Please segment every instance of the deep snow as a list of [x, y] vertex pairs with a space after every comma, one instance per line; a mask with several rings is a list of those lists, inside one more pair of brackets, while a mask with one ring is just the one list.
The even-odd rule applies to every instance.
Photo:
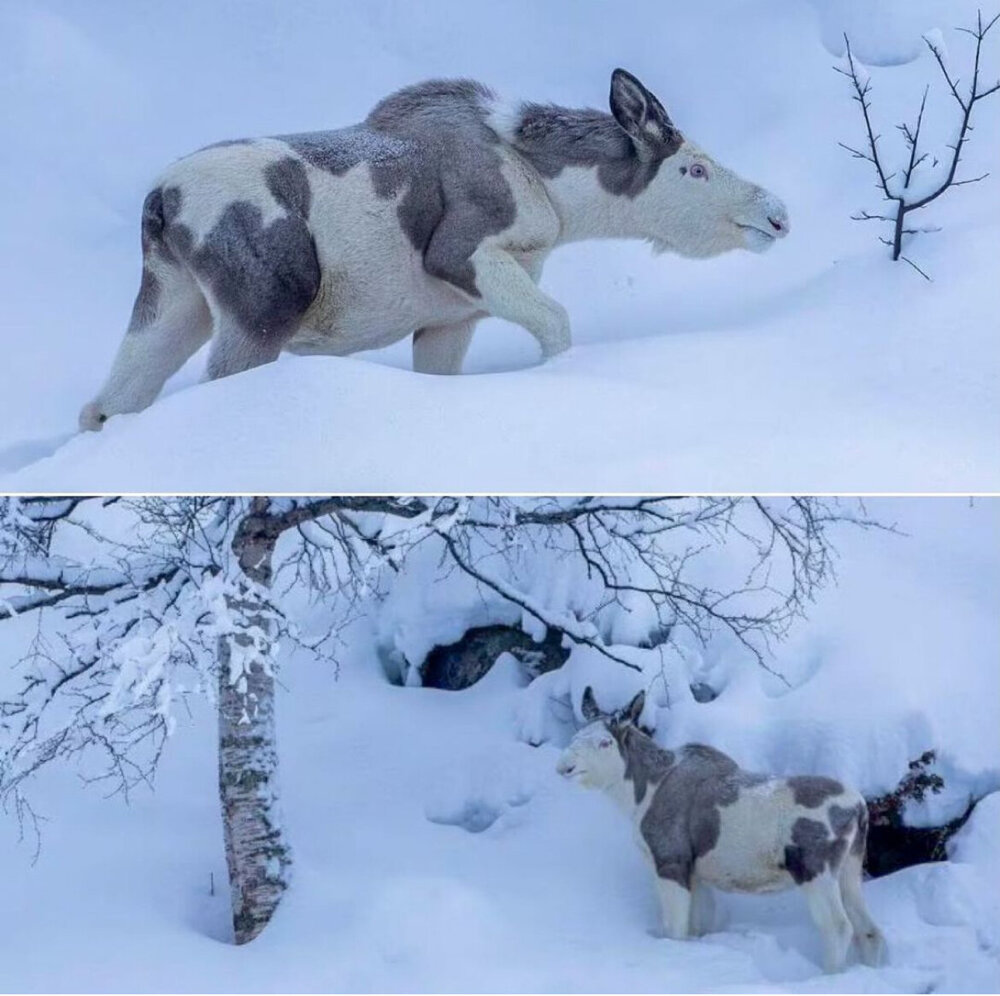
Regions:
[[[286, 819], [295, 852], [295, 881], [271, 926], [247, 948], [227, 945], [227, 906], [214, 768], [214, 724], [207, 708], [180, 715], [153, 792], [136, 791], [128, 807], [80, 784], [70, 770], [46, 775], [36, 800], [45, 816], [41, 855], [32, 867], [30, 845], [14, 846], [12, 823], [1, 822], [0, 988], [18, 991], [700, 991], [993, 992], [1000, 984], [996, 851], [1000, 769], [1000, 635], [994, 606], [1000, 575], [1000, 500], [912, 500], [870, 501], [868, 510], [909, 535], [845, 533], [841, 538], [840, 584], [826, 592], [773, 659], [795, 686], [784, 695], [760, 669], [730, 669], [714, 643], [703, 661], [723, 694], [701, 706], [687, 696], [681, 667], [670, 671], [672, 706], [653, 711], [663, 744], [700, 736], [730, 751], [742, 764], [779, 772], [819, 771], [850, 779], [869, 793], [894, 784], [912, 753], [939, 746], [950, 785], [995, 790], [952, 843], [953, 861], [913, 867], [865, 885], [872, 912], [888, 936], [890, 963], [878, 971], [854, 965], [842, 976], [819, 975], [819, 944], [799, 896], [722, 897], [718, 930], [702, 941], [674, 942], [653, 936], [658, 911], [648, 871], [621, 816], [607, 800], [560, 780], [553, 770], [569, 714], [563, 703], [551, 703], [553, 739], [534, 748], [519, 736], [521, 719], [539, 703], [537, 684], [526, 687], [509, 657], [471, 690], [455, 693], [387, 684], [376, 651], [376, 631], [403, 625], [420, 609], [409, 596], [387, 602], [384, 620], [358, 623], [338, 670], [295, 656], [283, 667], [279, 727]], [[607, 696], [620, 686], [622, 670], [605, 662], [598, 678]], [[458, 589], [444, 588], [445, 603], [461, 611]]]
[[[968, 41], [951, 29], [974, 19], [975, 3], [938, 0], [822, 3], [727, 0], [672, 6], [637, 0], [623, 18], [595, 0], [572, 4], [511, 2], [502, 7], [448, 0], [427, 4], [248, 1], [236, 7], [185, 0], [162, 6], [10, 0], [0, 8], [0, 63], [7, 148], [0, 174], [4, 362], [0, 388], [0, 487], [23, 490], [518, 491], [994, 490], [1000, 487], [996, 243], [1000, 227], [998, 177], [949, 192], [918, 219], [944, 230], [923, 236], [908, 250], [934, 282], [887, 258], [874, 226], [849, 220], [858, 207], [877, 208], [870, 171], [836, 145], [861, 141], [861, 124], [846, 81], [835, 73], [845, 27], [872, 76], [874, 112], [886, 146], [900, 150], [894, 124], [914, 113], [925, 81], [933, 85], [924, 129], [936, 149], [954, 123], [954, 112], [920, 36], [939, 28], [953, 64], [964, 65]], [[115, 419], [100, 435], [73, 436], [77, 411], [102, 381], [126, 321], [139, 271], [138, 212], [149, 181], [167, 161], [218, 138], [324, 128], [359, 120], [380, 96], [400, 85], [433, 75], [472, 75], [511, 95], [604, 107], [610, 69], [624, 63], [658, 92], [679, 126], [723, 162], [781, 194], [791, 208], [792, 236], [760, 258], [742, 252], [703, 263], [653, 256], [640, 244], [611, 242], [563, 248], [549, 262], [542, 285], [569, 308], [576, 342], [571, 352], [540, 366], [528, 333], [492, 319], [481, 326], [463, 378], [431, 378], [410, 372], [407, 343], [346, 359], [291, 357], [223, 383], [199, 385], [204, 356], [195, 357], [146, 413]], [[1000, 97], [982, 102], [963, 167], [971, 176], [988, 169], [1000, 132]], [[1000, 67], [997, 38], [989, 39], [984, 73]]]

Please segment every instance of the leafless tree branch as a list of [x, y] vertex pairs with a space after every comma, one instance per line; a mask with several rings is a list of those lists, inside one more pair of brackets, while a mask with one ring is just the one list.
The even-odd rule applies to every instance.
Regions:
[[[924, 39], [961, 113], [956, 140], [948, 146], [950, 154], [944, 176], [924, 193], [912, 195], [912, 183], [918, 170], [931, 154], [918, 149], [930, 85], [924, 90], [914, 125], [904, 123], [897, 125], [909, 154], [898, 190], [890, 182], [896, 173], [888, 173], [883, 162], [871, 116], [871, 80], [859, 74], [848, 36], [844, 35], [848, 68], [833, 67], [850, 80], [854, 99], [861, 107], [867, 143], [866, 151], [838, 143], [854, 157], [870, 163], [875, 169], [878, 185], [884, 199], [893, 203], [892, 214], [878, 214], [862, 211], [852, 217], [856, 220], [873, 220], [889, 222], [893, 225], [892, 238], [883, 242], [891, 247], [893, 260], [902, 259], [929, 281], [929, 276], [910, 259], [902, 255], [904, 236], [938, 229], [906, 226], [904, 221], [908, 215], [929, 205], [950, 188], [978, 182], [986, 178], [988, 173], [965, 179], [956, 179], [963, 150], [973, 131], [971, 120], [974, 105], [1000, 89], [1000, 81], [986, 88], [982, 85], [980, 75], [981, 53], [984, 39], [1000, 18], [1000, 13], [985, 23], [979, 10], [976, 29], [958, 28], [975, 40], [972, 78], [967, 95], [960, 93], [958, 79], [952, 77], [940, 48], [928, 38]], [[936, 166], [939, 160], [935, 157], [931, 165]]]

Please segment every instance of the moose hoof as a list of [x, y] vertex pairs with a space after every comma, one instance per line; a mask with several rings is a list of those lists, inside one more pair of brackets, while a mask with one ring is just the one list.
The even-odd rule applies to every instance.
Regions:
[[108, 416], [101, 410], [95, 402], [91, 402], [84, 406], [79, 415], [79, 427], [81, 431], [100, 431], [107, 420]]
[[542, 343], [542, 356], [545, 361], [568, 351], [571, 345], [571, 340], [568, 333], [565, 338], [561, 337], [546, 341]]

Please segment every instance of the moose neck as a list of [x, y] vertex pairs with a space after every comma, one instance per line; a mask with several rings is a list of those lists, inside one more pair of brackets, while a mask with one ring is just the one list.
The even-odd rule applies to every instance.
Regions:
[[557, 177], [544, 179], [547, 192], [560, 220], [559, 244], [605, 238], [646, 238], [640, 224], [640, 212], [636, 210], [635, 200], [627, 196], [610, 193], [599, 181], [599, 167], [573, 167], [564, 168]]
[[671, 751], [664, 750], [650, 737], [633, 726], [626, 726], [617, 740], [625, 762], [624, 778], [614, 791], [622, 797], [615, 799], [627, 812], [633, 814], [639, 810], [644, 810], [656, 788], [674, 765], [675, 758]]
[[660, 167], [660, 163], [641, 159], [629, 138], [610, 114], [588, 109], [571, 109], [553, 105], [523, 104], [512, 121], [498, 122], [496, 127], [538, 171], [561, 222], [560, 243], [597, 238], [645, 238], [648, 234], [643, 225], [642, 211], [637, 203]]
[[634, 727], [626, 727], [617, 739], [625, 764], [624, 777], [605, 787], [605, 790], [628, 815], [633, 816], [638, 812], [644, 811], [652, 794], [674, 764], [675, 758], [672, 752], [661, 749], [652, 739]]
[[609, 797], [624, 814], [631, 819], [635, 817], [637, 810], [632, 782], [623, 776], [600, 786], [602, 793]]

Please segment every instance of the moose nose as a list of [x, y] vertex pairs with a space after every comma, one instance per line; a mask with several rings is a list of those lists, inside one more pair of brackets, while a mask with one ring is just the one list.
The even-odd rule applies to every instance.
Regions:
[[557, 771], [560, 775], [565, 776], [571, 775], [576, 766], [572, 762], [566, 761], [560, 761], [557, 766]]
[[767, 219], [775, 238], [783, 238], [789, 233], [789, 218], [787, 209], [783, 203], [772, 196], [764, 206]]

